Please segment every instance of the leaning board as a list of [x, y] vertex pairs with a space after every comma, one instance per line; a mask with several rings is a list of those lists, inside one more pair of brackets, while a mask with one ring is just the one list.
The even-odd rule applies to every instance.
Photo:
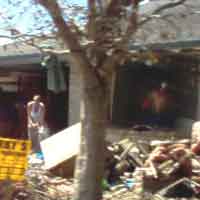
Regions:
[[44, 140], [39, 144], [41, 144], [41, 148], [44, 156], [45, 165], [45, 169], [50, 170], [58, 166], [64, 162], [65, 162], [78, 154], [79, 150], [80, 141], [81, 125], [82, 124], [78, 123], [57, 133]]

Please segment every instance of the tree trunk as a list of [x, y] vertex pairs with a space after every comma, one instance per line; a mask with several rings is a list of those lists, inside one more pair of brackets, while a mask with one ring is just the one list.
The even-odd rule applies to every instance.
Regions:
[[104, 88], [99, 86], [97, 87], [92, 87], [92, 82], [89, 86], [83, 88], [83, 111], [81, 114], [82, 130], [80, 150], [80, 153], [77, 159], [76, 165], [75, 176], [75, 193], [74, 200], [100, 200], [102, 195], [101, 190], [101, 182], [103, 177], [104, 169], [104, 162], [105, 140], [105, 132], [107, 117], [107, 99]]

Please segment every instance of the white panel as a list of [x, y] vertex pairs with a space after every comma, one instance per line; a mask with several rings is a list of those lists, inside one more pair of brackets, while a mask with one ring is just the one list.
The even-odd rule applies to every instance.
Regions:
[[44, 140], [39, 144], [41, 144], [41, 148], [44, 156], [45, 166], [46, 169], [51, 169], [78, 154], [79, 150], [80, 142], [81, 124], [79, 123], [68, 128], [63, 130], [52, 136]]

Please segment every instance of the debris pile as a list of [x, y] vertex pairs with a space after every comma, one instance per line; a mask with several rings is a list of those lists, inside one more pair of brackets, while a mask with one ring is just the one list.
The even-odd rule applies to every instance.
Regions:
[[142, 192], [142, 184], [143, 172], [141, 169], [143, 166], [146, 159], [148, 147], [146, 144], [137, 143], [131, 138], [126, 138], [117, 143], [107, 145], [106, 169], [105, 170], [105, 178], [102, 184], [104, 190], [104, 199], [118, 199], [122, 198], [127, 199], [129, 195], [129, 199], [140, 199]]
[[29, 167], [26, 173], [26, 180], [22, 182], [12, 182], [7, 180], [1, 182], [0, 193], [0, 199], [7, 200], [63, 200], [67, 200], [72, 199], [73, 189], [73, 180], [71, 179], [67, 179], [59, 177], [57, 177], [49, 172], [43, 168], [44, 164], [42, 159], [38, 158], [38, 154], [32, 154], [29, 158]]
[[37, 154], [34, 158], [32, 155], [30, 162], [29, 168], [26, 175], [28, 184], [30, 191], [34, 191], [34, 197], [36, 194], [40, 197], [34, 198], [39, 200], [42, 199], [48, 199], [57, 200], [55, 199], [64, 200], [71, 199], [73, 191], [73, 180], [71, 179], [67, 179], [55, 176], [45, 169], [43, 167], [43, 162], [42, 160], [37, 158]]
[[[152, 141], [148, 143], [144, 141], [135, 141], [132, 137], [121, 140], [117, 143], [111, 143], [107, 144], [106, 158], [105, 175], [102, 181], [103, 196], [103, 200], [117, 200], [121, 199], [125, 200], [152, 199], [157, 199], [164, 200], [170, 198], [189, 198], [198, 199], [200, 196], [200, 142], [191, 145], [191, 140], [165, 141]], [[11, 200], [71, 200], [74, 192], [73, 179], [71, 178], [58, 177], [45, 168], [43, 154], [33, 154], [29, 156], [29, 167], [26, 173], [26, 181], [15, 183], [7, 181], [2, 181], [0, 187], [0, 199]]]
[[[188, 197], [189, 192], [192, 197], [200, 197], [200, 177], [199, 179], [200, 171], [200, 162], [198, 154], [199, 154], [200, 147], [198, 143], [190, 145], [190, 140], [182, 140], [180, 141], [161, 141], [163, 142], [157, 141], [153, 141], [151, 145], [154, 147], [150, 153], [148, 158], [143, 165], [149, 169], [144, 171], [143, 184], [144, 189], [149, 190], [154, 193], [159, 193], [159, 190], [162, 190], [161, 194], [165, 194], [171, 197], [177, 197], [179, 196], [184, 197]], [[176, 194], [179, 190], [180, 195]], [[188, 192], [185, 192], [187, 187]]]
[[137, 166], [142, 166], [144, 161], [144, 156], [136, 146], [134, 142], [129, 139], [125, 139], [116, 144], [112, 144], [107, 146], [107, 150], [106, 165], [106, 178], [110, 184], [111, 183], [115, 182], [126, 172], [133, 172]]
[[143, 141], [136, 142], [130, 139], [125, 139], [116, 144], [112, 144], [108, 146], [108, 153], [105, 179], [107, 184], [104, 188], [107, 192], [104, 192], [105, 199], [118, 199], [123, 197], [121, 196], [130, 194], [134, 200], [145, 196], [149, 199], [158, 198], [160, 199], [181, 197], [182, 198], [200, 198], [200, 160], [198, 155], [200, 154], [200, 142], [192, 145], [190, 143], [191, 141], [187, 139], [175, 141], [153, 141], [148, 144]]

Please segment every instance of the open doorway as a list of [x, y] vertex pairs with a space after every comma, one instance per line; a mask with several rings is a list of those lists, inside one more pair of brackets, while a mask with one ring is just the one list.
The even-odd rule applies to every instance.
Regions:
[[[117, 72], [114, 92], [112, 114], [112, 121], [114, 125], [127, 126], [132, 126], [140, 124], [163, 128], [174, 128], [177, 119], [181, 117], [192, 118], [196, 118], [197, 92], [197, 86], [193, 76], [181, 66], [160, 64], [152, 66], [148, 66], [143, 63], [129, 63], [120, 67]], [[161, 89], [165, 86], [165, 90]]]
[[41, 95], [43, 101], [46, 106], [46, 119], [49, 129], [52, 134], [68, 126], [68, 81], [69, 75], [68, 69], [65, 70], [67, 91], [60, 93], [55, 94], [55, 93], [49, 91], [47, 87], [47, 74], [45, 69], [35, 70], [20, 70], [16, 68], [8, 72], [8, 70], [0, 71], [0, 136], [2, 137], [27, 139], [27, 115], [26, 108], [27, 102], [29, 102], [35, 94]]

